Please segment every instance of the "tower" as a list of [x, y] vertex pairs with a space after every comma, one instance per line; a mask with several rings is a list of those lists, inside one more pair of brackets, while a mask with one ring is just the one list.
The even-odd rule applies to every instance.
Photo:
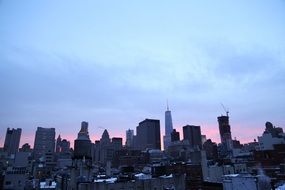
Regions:
[[170, 145], [171, 141], [171, 134], [173, 130], [173, 126], [171, 112], [169, 109], [168, 102], [167, 103], [167, 110], [165, 112], [165, 134], [163, 138], [164, 142], [164, 149], [168, 149], [166, 148]]
[[83, 121], [81, 124], [81, 130], [79, 131], [77, 139], [74, 142], [74, 158], [77, 159], [83, 159], [91, 158], [91, 142], [89, 138], [88, 127], [88, 123]]

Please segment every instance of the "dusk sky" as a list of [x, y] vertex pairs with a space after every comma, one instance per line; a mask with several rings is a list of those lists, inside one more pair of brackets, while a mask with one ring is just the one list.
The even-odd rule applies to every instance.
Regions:
[[128, 128], [135, 129], [139, 122], [146, 118], [161, 119], [161, 131], [164, 135], [164, 114], [167, 98], [172, 114], [174, 127], [181, 131], [181, 127], [187, 124], [200, 125], [204, 134], [220, 143], [217, 116], [225, 113], [220, 103], [229, 108], [232, 136], [244, 142], [248, 142], [261, 135], [266, 121], [270, 121], [276, 126], [285, 127], [285, 0], [252, 0], [228, 1], [224, 0], [184, 1], [151, 0], [139, 1], [115, 1], [27, 0], [0, 0], [0, 147], [5, 139], [6, 128], [22, 128], [21, 144], [28, 142], [33, 146], [36, 126], [56, 128], [56, 134], [69, 139], [72, 143], [80, 129], [81, 121], [89, 121], [89, 131], [92, 141], [97, 140], [101, 137], [104, 128], [108, 129], [110, 136], [121, 136], [125, 138], [125, 132]]

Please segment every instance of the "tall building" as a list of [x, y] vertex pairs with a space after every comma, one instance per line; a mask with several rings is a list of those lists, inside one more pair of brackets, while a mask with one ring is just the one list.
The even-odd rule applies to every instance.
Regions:
[[37, 159], [47, 153], [54, 153], [55, 149], [55, 128], [46, 128], [38, 127], [36, 132], [34, 144], [34, 148], [33, 152], [34, 154], [34, 158]]
[[14, 129], [7, 128], [5, 139], [4, 146], [4, 151], [8, 153], [8, 155], [14, 154], [19, 151], [19, 146], [21, 134], [22, 129], [18, 128], [16, 129], [12, 128]]
[[89, 138], [88, 127], [88, 123], [84, 121], [81, 124], [81, 130], [79, 131], [77, 139], [74, 142], [74, 159], [83, 159], [83, 158], [87, 159], [91, 159], [91, 141]]
[[171, 112], [169, 109], [168, 103], [167, 105], [167, 111], [165, 111], [165, 136], [163, 137], [164, 143], [164, 149], [168, 149], [166, 148], [170, 145], [171, 141], [171, 134], [173, 130], [173, 126]]
[[188, 125], [187, 125], [183, 127], [183, 138], [184, 140], [188, 140], [191, 147], [193, 148], [197, 148], [201, 149], [202, 147], [201, 130], [200, 126]]
[[229, 124], [229, 117], [228, 115], [226, 116], [221, 116], [216, 119], [218, 119], [219, 129], [221, 141], [221, 143], [225, 145], [228, 151], [229, 150], [232, 148], [232, 143], [231, 128]]
[[[102, 135], [100, 140], [99, 155], [99, 160], [101, 164], [106, 164], [107, 162], [112, 160], [114, 150], [111, 141], [108, 131], [105, 129]], [[115, 140], [113, 139], [115, 142], [115, 146], [118, 145], [119, 144], [118, 141]], [[117, 141], [117, 144], [116, 143]]]
[[136, 138], [136, 147], [141, 150], [145, 150], [146, 148], [155, 149], [161, 149], [160, 129], [160, 122], [159, 120], [151, 119], [146, 119], [138, 124], [140, 125], [138, 126], [137, 127], [136, 133], [137, 131]]
[[134, 130], [128, 129], [126, 132], [126, 146], [129, 147], [133, 147], [134, 143]]

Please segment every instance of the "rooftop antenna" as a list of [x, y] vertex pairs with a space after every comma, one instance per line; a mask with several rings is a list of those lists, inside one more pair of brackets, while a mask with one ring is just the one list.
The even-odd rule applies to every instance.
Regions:
[[221, 102], [221, 105], [226, 113], [227, 118], [228, 117], [229, 111]]

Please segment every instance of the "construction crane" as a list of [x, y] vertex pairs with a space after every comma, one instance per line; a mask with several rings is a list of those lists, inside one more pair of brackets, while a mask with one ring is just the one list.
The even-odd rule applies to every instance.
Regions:
[[229, 108], [228, 110], [221, 102], [222, 109], [223, 108], [226, 113], [226, 116], [228, 116], [229, 112]]

